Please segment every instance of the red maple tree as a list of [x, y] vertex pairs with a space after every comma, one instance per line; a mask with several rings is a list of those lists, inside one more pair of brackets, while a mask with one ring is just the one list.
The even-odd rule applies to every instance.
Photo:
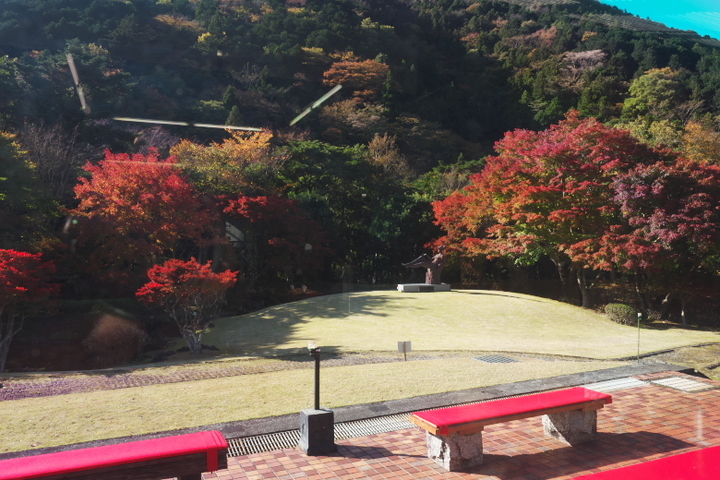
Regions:
[[202, 265], [193, 258], [188, 261], [172, 259], [148, 269], [147, 275], [150, 280], [136, 292], [137, 298], [145, 304], [159, 306], [174, 320], [187, 344], [191, 353], [200, 353], [202, 348], [201, 341], [203, 331], [216, 313], [225, 295], [225, 292], [235, 284], [238, 272], [228, 270], [216, 273], [212, 271], [211, 262]]
[[59, 289], [58, 285], [49, 283], [50, 277], [54, 272], [55, 268], [53, 262], [42, 262], [42, 254], [33, 254], [14, 250], [0, 249], [0, 372], [4, 371], [6, 361], [12, 339], [21, 329], [25, 315], [43, 299], [57, 293]]
[[553, 260], [564, 283], [569, 273], [573, 273], [581, 292], [584, 306], [588, 302], [585, 270], [604, 266], [587, 260], [601, 245], [595, 241], [627, 224], [618, 205], [613, 202], [615, 194], [613, 183], [617, 176], [640, 165], [671, 161], [672, 155], [653, 149], [635, 140], [628, 132], [607, 126], [592, 118], [581, 119], [578, 112], [572, 110], [564, 120], [544, 131], [539, 132], [520, 130], [509, 132], [496, 144], [497, 156], [488, 157], [485, 169], [472, 177], [471, 185], [434, 205], [437, 223], [447, 231], [447, 236], [440, 240], [468, 255], [511, 258], [516, 264], [531, 265], [544, 255]]
[[260, 280], [268, 281], [273, 277], [293, 277], [300, 281], [308, 275], [321, 269], [324, 265], [324, 259], [333, 252], [326, 245], [327, 241], [322, 227], [297, 205], [297, 201], [277, 196], [240, 196], [228, 199], [223, 211], [229, 221], [245, 233], [244, 250], [247, 263], [244, 269], [250, 290]]
[[[628, 269], [632, 267], [655, 273], [654, 278], [672, 294], [678, 293], [682, 304], [681, 317], [685, 324], [686, 302], [696, 293], [698, 284], [705, 283], [704, 277], [715, 275], [720, 266], [720, 166], [679, 158], [676, 162], [641, 165], [617, 178], [614, 184], [616, 195], [614, 199], [628, 223], [626, 231], [612, 239], [600, 238], [603, 245], [593, 257], [600, 261], [607, 260], [616, 264], [624, 261], [623, 268]], [[642, 307], [649, 307], [649, 300], [645, 299]]]
[[213, 209], [205, 206], [199, 193], [175, 166], [173, 157], [161, 160], [155, 151], [147, 155], [113, 154], [107, 150], [105, 159], [96, 165], [89, 163], [84, 167], [89, 176], [80, 178], [75, 190], [79, 205], [67, 213], [79, 220], [80, 229], [77, 233], [77, 246], [87, 254], [87, 270], [92, 274], [113, 280], [116, 284], [132, 285], [149, 266], [163, 256], [182, 256], [181, 248], [209, 245], [213, 237]]

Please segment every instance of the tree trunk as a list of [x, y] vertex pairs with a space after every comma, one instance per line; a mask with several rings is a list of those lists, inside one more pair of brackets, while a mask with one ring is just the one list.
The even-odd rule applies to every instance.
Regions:
[[556, 267], [561, 283], [564, 289], [568, 284], [568, 274], [567, 270], [570, 262], [566, 258], [562, 258], [558, 252], [556, 252], [548, 255], [551, 260]]
[[681, 295], [681, 320], [682, 326], [687, 326], [686, 305], [686, 300], [683, 295], [682, 297]]
[[181, 333], [189, 348], [191, 354], [197, 354], [201, 353], [202, 348], [201, 341], [202, 334], [198, 334], [191, 328], [184, 328]]
[[577, 282], [580, 293], [581, 306], [585, 308], [590, 308], [590, 293], [589, 288], [587, 282], [586, 269], [581, 267], [575, 269]]
[[681, 303], [681, 320], [682, 326], [687, 326], [687, 307], [688, 303], [692, 298], [692, 294], [687, 292], [683, 292], [679, 295]]
[[5, 366], [9, 351], [11, 342], [15, 334], [19, 332], [22, 327], [22, 319], [19, 327], [15, 329], [15, 316], [11, 314], [6, 318], [2, 319], [2, 308], [0, 308], [0, 372], [5, 372]]
[[260, 275], [259, 267], [260, 263], [258, 247], [257, 243], [258, 241], [256, 232], [251, 228], [247, 228], [245, 232], [246, 240], [246, 252], [247, 272], [246, 277], [248, 281], [247, 287], [248, 291], [254, 291]]
[[635, 279], [635, 284], [636, 294], [639, 302], [641, 313], [643, 314], [643, 318], [647, 319], [650, 308], [650, 302], [647, 296], [647, 284], [645, 276], [643, 272], [639, 270], [637, 270], [634, 275]]
[[575, 296], [570, 287], [572, 283], [568, 280], [571, 273], [571, 263], [567, 257], [568, 256], [563, 255], [558, 252], [554, 252], [548, 255], [555, 266], [561, 282], [561, 290], [562, 288], [560, 299], [566, 300]]
[[[197, 260], [199, 264], [204, 264], [207, 262], [208, 256], [208, 251], [209, 247], [199, 247], [198, 252]], [[212, 265], [215, 266], [215, 264]]]
[[9, 351], [10, 343], [12, 336], [7, 338], [2, 338], [0, 341], [0, 372], [5, 372], [5, 366]]
[[669, 291], [666, 295], [661, 302], [661, 306], [660, 317], [663, 320], [668, 320], [670, 315], [670, 305], [672, 298], [673, 291]]
[[529, 268], [525, 266], [520, 266], [516, 265], [511, 261], [509, 261], [509, 290], [522, 293], [527, 291], [529, 280]]
[[215, 227], [218, 232], [222, 232], [213, 243], [212, 248], [212, 260], [213, 272], [218, 273], [223, 269], [223, 263], [225, 248], [228, 243], [225, 238], [226, 223], [220, 214], [218, 214], [219, 219], [215, 223]]

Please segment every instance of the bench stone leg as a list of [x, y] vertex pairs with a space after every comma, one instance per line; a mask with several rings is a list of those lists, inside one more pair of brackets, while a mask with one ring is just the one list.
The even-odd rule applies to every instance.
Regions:
[[428, 448], [428, 457], [433, 460], [448, 471], [455, 471], [464, 470], [482, 463], [483, 459], [482, 444], [482, 432], [468, 435], [464, 435], [436, 436], [426, 431], [426, 436]]
[[543, 415], [543, 422], [545, 434], [561, 441], [567, 444], [572, 445], [589, 441], [595, 440], [597, 436], [597, 410], [585, 412], [577, 410], [552, 414]]

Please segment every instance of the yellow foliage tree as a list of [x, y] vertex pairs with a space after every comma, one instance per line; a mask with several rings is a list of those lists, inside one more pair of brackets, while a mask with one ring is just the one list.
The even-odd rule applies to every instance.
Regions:
[[686, 125], [682, 141], [682, 149], [684, 154], [689, 158], [700, 163], [711, 164], [720, 164], [720, 133], [711, 128], [705, 127], [700, 122], [692, 121]]
[[323, 76], [324, 78], [323, 83], [327, 85], [335, 85], [342, 84], [344, 88], [348, 89], [354, 92], [354, 97], [362, 101], [367, 101], [376, 99], [380, 94], [383, 85], [386, 80], [389, 69], [388, 65], [372, 60], [360, 61], [342, 61], [332, 64], [331, 68], [324, 72]]
[[273, 136], [272, 132], [265, 130], [260, 132], [232, 132], [231, 137], [220, 143], [213, 143], [209, 146], [199, 145], [188, 140], [184, 140], [171, 149], [171, 154], [176, 156], [183, 169], [187, 171], [199, 189], [212, 194], [222, 194], [241, 193], [245, 195], [259, 195], [277, 193], [276, 174], [285, 158], [276, 154], [271, 144]]
[[387, 174], [402, 181], [406, 181], [412, 179], [413, 173], [406, 159], [402, 154], [396, 144], [396, 137], [386, 133], [382, 135], [376, 134], [368, 145], [368, 151], [370, 155], [370, 161], [381, 166]]

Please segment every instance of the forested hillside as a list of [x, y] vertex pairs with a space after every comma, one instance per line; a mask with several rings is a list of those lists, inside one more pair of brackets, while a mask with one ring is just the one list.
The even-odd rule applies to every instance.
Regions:
[[[589, 240], [591, 226], [570, 244], [556, 237], [544, 245], [467, 248], [467, 239], [506, 235], [498, 230], [484, 231], [486, 222], [505, 225], [508, 220], [495, 210], [468, 214], [462, 235], [444, 217], [442, 200], [468, 185], [476, 185], [496, 142], [515, 129], [551, 132], [569, 113], [572, 125], [592, 116], [604, 128], [621, 128], [647, 152], [643, 165], [680, 157], [714, 169], [718, 162], [720, 98], [720, 41], [650, 23], [593, 0], [3, 0], [0, 4], [0, 234], [1, 248], [40, 254], [55, 267], [54, 279], [66, 299], [132, 295], [147, 279], [148, 269], [170, 258], [199, 261], [240, 272], [234, 294], [238, 310], [270, 303], [298, 284], [391, 284], [410, 276], [400, 264], [427, 250], [439, 238], [452, 243], [455, 261], [447, 268], [447, 280], [508, 287], [520, 268], [540, 279], [564, 278], [565, 270], [553, 271], [552, 262], [575, 274], [580, 288], [564, 297], [591, 306], [586, 290], [595, 279], [627, 286], [627, 292], [653, 284], [656, 275], [646, 269], [641, 273], [619, 258], [602, 262], [580, 261], [578, 242]], [[714, 233], [702, 239], [666, 248], [685, 249], [677, 275], [695, 275], [703, 288], [714, 283], [715, 263], [696, 261]], [[667, 270], [657, 293], [674, 290]], [[598, 197], [597, 209], [614, 198], [608, 192]], [[319, 104], [315, 102], [339, 84], [343, 88]], [[526, 225], [511, 235], [539, 235]], [[603, 186], [618, 181], [617, 171], [603, 180]], [[642, 241], [661, 243], [661, 233]], [[638, 306], [647, 312], [651, 299]], [[622, 225], [637, 227], [640, 219]]]

